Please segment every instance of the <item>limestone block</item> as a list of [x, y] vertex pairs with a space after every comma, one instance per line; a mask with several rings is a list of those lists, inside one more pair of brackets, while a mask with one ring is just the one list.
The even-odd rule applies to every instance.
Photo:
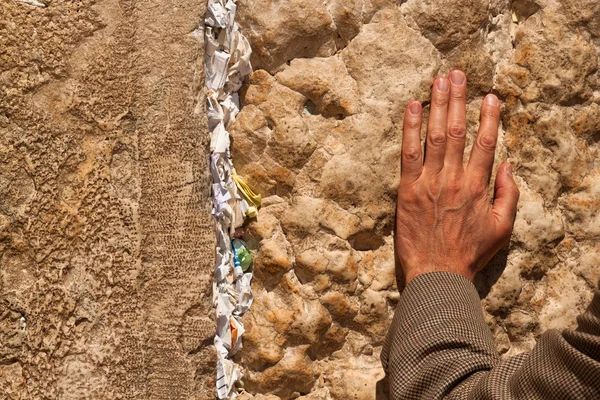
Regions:
[[327, 116], [334, 116], [345, 117], [359, 112], [358, 91], [356, 83], [347, 72], [345, 65], [337, 56], [328, 58], [296, 59], [291, 62], [290, 67], [277, 74], [276, 78], [278, 82], [302, 94], [315, 105], [315, 112]]
[[[459, 67], [466, 72], [469, 84], [467, 152], [478, 129], [480, 97], [492, 91], [504, 101], [496, 165], [506, 160], [512, 162], [521, 194], [512, 242], [482, 272], [476, 283], [489, 325], [504, 358], [532, 349], [538, 336], [548, 327], [571, 326], [575, 316], [585, 305], [598, 278], [598, 187], [600, 111], [597, 59], [599, 45], [591, 18], [597, 10], [594, 2], [577, 3], [580, 10], [568, 2], [518, 0], [509, 4], [498, 0], [370, 2], [360, 0], [311, 2], [300, 8], [297, 1], [267, 8], [260, 0], [239, 2], [245, 19], [241, 27], [251, 33], [257, 48], [255, 70], [242, 94], [243, 108], [232, 130], [235, 167], [268, 199], [274, 199], [247, 228], [259, 261], [273, 254], [273, 242], [285, 244], [285, 268], [255, 279], [256, 307], [249, 314], [248, 345], [241, 352], [255, 394], [273, 394], [281, 398], [386, 398], [376, 383], [383, 376], [377, 358], [398, 299], [393, 248], [394, 207], [399, 176], [402, 109], [412, 98], [423, 101], [426, 116], [430, 86], [435, 76]], [[265, 380], [268, 375], [280, 383], [279, 370], [291, 373], [291, 384], [284, 390]], [[308, 384], [295, 382], [302, 375]], [[511, 4], [518, 19], [513, 21]]]
[[440, 51], [448, 51], [475, 37], [485, 28], [488, 21], [488, 1], [484, 0], [436, 1], [431, 0], [417, 1], [413, 0], [406, 2], [403, 6], [403, 13], [414, 20], [425, 37]]
[[248, 37], [253, 50], [252, 62], [256, 69], [263, 69], [272, 72], [279, 67], [295, 58], [333, 55], [336, 49], [335, 38], [335, 26], [324, 2], [320, 0], [298, 0], [278, 2], [276, 7], [269, 1], [250, 1], [246, 0], [239, 2], [237, 15], [239, 23], [243, 26], [251, 26]]
[[512, 63], [524, 68], [522, 77], [517, 84], [521, 90], [520, 98], [525, 102], [534, 102], [539, 101], [567, 105], [579, 102], [583, 102], [592, 96], [592, 87], [589, 78], [597, 69], [597, 50], [588, 40], [567, 28], [561, 22], [558, 15], [549, 11], [541, 10], [518, 26], [515, 35], [515, 51]]
[[568, 23], [572, 26], [577, 28], [582, 31], [586, 31], [596, 37], [600, 37], [600, 22], [598, 18], [600, 15], [600, 5], [597, 1], [589, 0], [577, 1], [569, 0], [560, 2], [560, 12], [566, 16]]
[[180, 0], [172, 2], [88, 1], [44, 1], [45, 7], [36, 7], [20, 1], [1, 2], [0, 12], [0, 245], [0, 397], [14, 399], [60, 398], [65, 399], [145, 399], [170, 398], [203, 399], [214, 397], [215, 385], [213, 336], [215, 327], [211, 302], [214, 238], [208, 201], [206, 157], [207, 135], [201, 73], [203, 46], [193, 34], [205, 12], [205, 3]]
[[[252, 47], [254, 70], [240, 91], [241, 111], [231, 129], [232, 157], [238, 173], [264, 200], [258, 217], [246, 226], [245, 238], [255, 257], [254, 305], [245, 318], [244, 348], [235, 357], [245, 371], [243, 399], [386, 399], [378, 356], [398, 298], [393, 234], [403, 111], [411, 99], [422, 101], [427, 116], [430, 85], [436, 76], [460, 67], [468, 74], [468, 151], [478, 128], [480, 96], [493, 91], [503, 102], [497, 162], [511, 161], [521, 193], [514, 233], [509, 243], [481, 274], [477, 282], [486, 318], [503, 358], [530, 350], [544, 329], [573, 326], [576, 314], [584, 309], [600, 276], [600, 74], [597, 67], [600, 44], [599, 3], [595, 0], [458, 0], [290, 0], [238, 0], [237, 18]], [[204, 399], [214, 397], [215, 356], [211, 341], [215, 329], [211, 298], [214, 249], [206, 159], [207, 137], [203, 93], [203, 47], [196, 30], [204, 14], [205, 1], [64, 1], [37, 8], [18, 1], [3, 2], [0, 14], [0, 335], [0, 388], [9, 398]]]

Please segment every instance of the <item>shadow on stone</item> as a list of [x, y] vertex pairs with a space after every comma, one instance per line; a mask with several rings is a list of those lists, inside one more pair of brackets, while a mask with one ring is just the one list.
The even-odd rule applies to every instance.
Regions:
[[377, 382], [376, 387], [375, 399], [378, 400], [388, 400], [390, 399], [389, 392], [389, 381], [386, 374], [386, 376]]
[[485, 298], [494, 284], [495, 284], [502, 274], [506, 266], [509, 251], [509, 247], [505, 246], [492, 258], [485, 268], [476, 275], [474, 283], [480, 297], [481, 298]]

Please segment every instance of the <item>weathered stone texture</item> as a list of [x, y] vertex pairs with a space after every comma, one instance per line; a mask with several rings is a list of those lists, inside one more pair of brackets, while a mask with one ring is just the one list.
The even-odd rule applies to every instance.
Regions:
[[212, 277], [213, 232], [208, 203], [206, 156], [207, 133], [202, 94], [202, 43], [193, 34], [204, 13], [205, 2], [174, 1], [46, 1], [47, 8], [34, 7], [15, 0], [0, 4], [0, 398], [15, 399], [207, 399], [214, 394], [214, 349], [211, 345], [214, 332], [210, 296]]
[[[504, 357], [530, 349], [544, 329], [574, 326], [575, 316], [583, 310], [600, 275], [600, 215], [600, 164], [598, 158], [600, 131], [600, 99], [598, 65], [600, 11], [597, 1], [493, 0], [379, 2], [338, 0], [278, 2], [240, 0], [241, 25], [256, 52], [252, 60], [255, 70], [242, 94], [243, 108], [232, 130], [235, 168], [266, 198], [258, 218], [248, 226], [247, 240], [256, 251], [255, 304], [245, 319], [248, 330], [243, 351], [237, 358], [247, 370], [246, 387], [258, 399], [292, 398], [321, 399], [385, 399], [378, 356], [398, 295], [395, 278], [392, 234], [395, 196], [399, 175], [402, 110], [411, 99], [427, 100], [433, 78], [454, 68], [464, 69], [469, 81], [467, 151], [471, 146], [478, 122], [481, 97], [494, 91], [504, 102], [497, 161], [511, 160], [522, 193], [511, 247], [501, 252], [477, 280], [488, 322]], [[520, 21], [512, 22], [512, 9]]]
[[[252, 44], [254, 71], [241, 91], [243, 108], [232, 129], [234, 161], [239, 174], [265, 199], [258, 218], [249, 225], [245, 239], [255, 252], [254, 306], [245, 316], [244, 350], [235, 357], [246, 370], [244, 399], [386, 399], [378, 355], [399, 294], [394, 273], [393, 232], [403, 110], [411, 99], [427, 100], [434, 76], [458, 67], [469, 77], [467, 151], [476, 131], [482, 95], [494, 91], [504, 102], [497, 161], [511, 160], [522, 193], [511, 247], [501, 252], [477, 280], [488, 323], [504, 357], [531, 349], [544, 329], [574, 326], [575, 316], [584, 309], [600, 276], [600, 77], [598, 71], [600, 4], [595, 0], [441, 0], [294, 0], [288, 1], [238, 0], [238, 22]], [[213, 244], [206, 173], [207, 136], [202, 97], [202, 47], [193, 33], [204, 13], [205, 1], [48, 0], [46, 8], [35, 8], [14, 0], [0, 5], [0, 392], [9, 399], [60, 398], [153, 398], [208, 399], [214, 394], [213, 312], [210, 302]]]

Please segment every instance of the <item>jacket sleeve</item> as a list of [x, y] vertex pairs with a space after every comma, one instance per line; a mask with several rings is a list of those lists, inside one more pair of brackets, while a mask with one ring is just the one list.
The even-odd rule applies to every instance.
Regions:
[[578, 317], [578, 330], [550, 331], [543, 334], [532, 351], [501, 361], [496, 351], [491, 333], [485, 322], [477, 292], [471, 282], [459, 275], [447, 272], [436, 272], [421, 275], [412, 280], [403, 292], [381, 354], [382, 363], [388, 377], [391, 400], [429, 399], [471, 399], [476, 400], [503, 399], [600, 399], [600, 293], [596, 291], [593, 301], [586, 312]]

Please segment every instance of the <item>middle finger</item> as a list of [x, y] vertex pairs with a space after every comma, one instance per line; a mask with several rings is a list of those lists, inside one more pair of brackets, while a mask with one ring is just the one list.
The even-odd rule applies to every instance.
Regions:
[[463, 171], [463, 160], [466, 136], [466, 78], [463, 72], [459, 70], [453, 70], [450, 74], [451, 85], [448, 112], [447, 138], [446, 163], [450, 169]]
[[424, 170], [432, 174], [436, 174], [440, 172], [444, 164], [444, 160], [446, 147], [446, 136], [447, 120], [448, 102], [450, 90], [450, 84], [448, 78], [444, 77], [438, 77], [434, 82], [432, 90], [432, 96], [430, 112], [427, 131], [427, 139], [424, 166]]

